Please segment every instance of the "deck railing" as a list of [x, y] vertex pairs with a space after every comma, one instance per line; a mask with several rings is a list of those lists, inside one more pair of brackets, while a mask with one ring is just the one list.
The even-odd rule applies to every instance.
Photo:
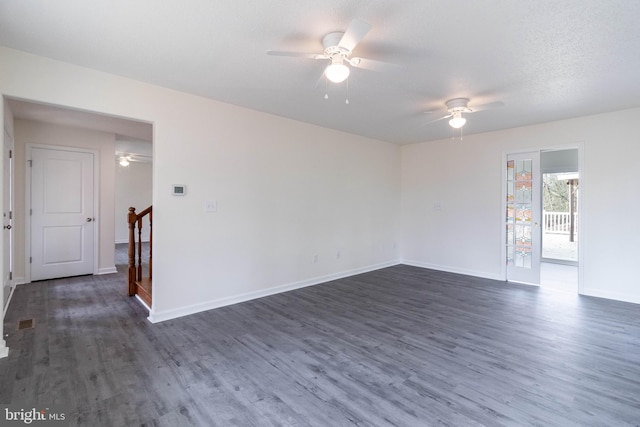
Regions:
[[[543, 233], [562, 234], [570, 234], [571, 230], [571, 220], [569, 212], [551, 212], [545, 211], [543, 214]], [[577, 213], [573, 214], [574, 233], [578, 235], [577, 220]]]

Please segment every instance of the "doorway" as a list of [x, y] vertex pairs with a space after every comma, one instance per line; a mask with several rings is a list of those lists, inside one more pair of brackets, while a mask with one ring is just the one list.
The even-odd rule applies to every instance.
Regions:
[[574, 293], [578, 293], [579, 237], [579, 192], [580, 184], [578, 148], [564, 148], [562, 149], [547, 149], [522, 153], [511, 153], [506, 156], [506, 182], [505, 199], [506, 220], [504, 229], [506, 246], [505, 250], [506, 266], [505, 277], [507, 281], [535, 285]]
[[14, 154], [15, 200], [13, 215], [14, 248], [12, 252], [13, 258], [13, 284], [29, 283], [31, 266], [29, 258], [33, 256], [31, 249], [30, 201], [27, 197], [30, 176], [28, 158], [27, 145], [47, 147], [68, 147], [75, 151], [95, 152], [95, 170], [100, 173], [95, 179], [96, 192], [100, 190], [101, 199], [95, 201], [95, 240], [94, 266], [92, 274], [99, 275], [116, 273], [114, 239], [114, 225], [116, 221], [126, 221], [126, 212], [115, 215], [114, 200], [110, 195], [114, 193], [115, 177], [117, 164], [114, 159], [116, 138], [121, 135], [151, 142], [153, 138], [153, 129], [151, 123], [128, 118], [112, 116], [90, 111], [79, 110], [67, 107], [5, 97], [6, 107], [12, 117], [11, 129], [15, 148]]
[[579, 195], [580, 185], [578, 149], [566, 149], [545, 151], [541, 152], [542, 198], [543, 205], [541, 277], [540, 286], [547, 288], [574, 293], [578, 293], [578, 266], [579, 258], [578, 250], [580, 235], [578, 214], [580, 199]]

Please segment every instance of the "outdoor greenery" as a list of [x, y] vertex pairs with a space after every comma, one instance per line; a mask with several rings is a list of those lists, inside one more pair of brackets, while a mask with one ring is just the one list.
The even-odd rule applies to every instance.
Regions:
[[[569, 212], [570, 196], [570, 191], [571, 187], [566, 179], [559, 180], [557, 174], [543, 174], [543, 196], [544, 210], [554, 212]], [[576, 184], [575, 189], [576, 197], [577, 195], [579, 185]]]

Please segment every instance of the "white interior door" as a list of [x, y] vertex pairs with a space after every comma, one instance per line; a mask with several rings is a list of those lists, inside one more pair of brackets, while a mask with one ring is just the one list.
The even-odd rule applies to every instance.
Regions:
[[13, 257], [13, 232], [12, 228], [13, 212], [13, 184], [12, 180], [13, 176], [13, 142], [9, 134], [5, 130], [4, 139], [3, 199], [3, 245], [4, 255], [3, 264], [4, 268], [3, 287], [3, 307], [5, 306], [8, 298], [9, 298], [12, 285]]
[[506, 175], [507, 196], [506, 205], [506, 250], [507, 280], [516, 282], [540, 285], [541, 239], [541, 193], [540, 152], [527, 153], [511, 154], [507, 156]]
[[94, 229], [95, 225], [94, 210], [94, 157], [92, 153], [40, 148], [33, 147], [31, 153], [32, 166], [31, 171], [31, 280], [40, 280], [94, 273]]

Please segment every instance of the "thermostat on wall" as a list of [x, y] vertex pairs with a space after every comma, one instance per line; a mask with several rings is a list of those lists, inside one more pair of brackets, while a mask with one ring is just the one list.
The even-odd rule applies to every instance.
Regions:
[[175, 196], [182, 196], [186, 194], [186, 186], [184, 185], [173, 185], [173, 187], [172, 194]]

